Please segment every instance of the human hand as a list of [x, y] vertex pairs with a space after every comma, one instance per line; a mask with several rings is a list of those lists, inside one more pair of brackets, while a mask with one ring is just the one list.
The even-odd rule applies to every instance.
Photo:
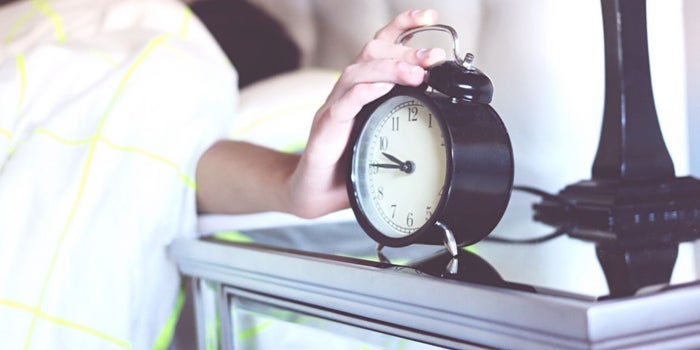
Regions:
[[301, 217], [315, 217], [348, 207], [348, 200], [345, 188], [344, 167], [341, 161], [353, 125], [354, 117], [364, 105], [380, 97], [390, 91], [394, 84], [416, 86], [423, 83], [426, 73], [425, 68], [446, 58], [444, 50], [437, 48], [412, 48], [394, 43], [400, 34], [409, 29], [435, 23], [437, 19], [437, 12], [433, 10], [413, 10], [401, 13], [387, 25], [377, 32], [373, 40], [366, 44], [354, 62], [345, 69], [325, 102], [315, 115], [306, 149], [289, 179], [289, 208], [292, 213]]

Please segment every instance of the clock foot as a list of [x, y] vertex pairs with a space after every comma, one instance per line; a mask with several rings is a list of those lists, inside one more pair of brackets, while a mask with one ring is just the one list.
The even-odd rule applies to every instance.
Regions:
[[439, 222], [436, 222], [436, 225], [443, 230], [444, 234], [443, 241], [445, 247], [452, 257], [456, 258], [458, 255], [458, 250], [456, 241], [452, 232], [447, 226]]
[[387, 264], [391, 264], [391, 261], [385, 256], [381, 250], [383, 247], [383, 245], [379, 244], [381, 245], [378, 245], [376, 252], [378, 260], [381, 263]]
[[449, 261], [446, 267], [445, 272], [446, 276], [451, 276], [455, 275], [459, 272], [458, 265], [459, 267], [459, 262], [457, 257], [452, 257]]

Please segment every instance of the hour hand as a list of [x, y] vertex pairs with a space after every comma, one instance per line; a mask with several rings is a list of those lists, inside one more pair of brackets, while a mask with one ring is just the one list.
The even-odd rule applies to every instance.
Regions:
[[382, 152], [382, 156], [383, 155], [388, 159], [398, 165], [402, 166], [405, 163], [396, 157], [392, 155], [385, 152]]
[[382, 152], [383, 155], [395, 164], [379, 164], [375, 165], [370, 163], [370, 166], [376, 166], [382, 168], [394, 169], [398, 169], [403, 172], [407, 174], [412, 174], [415, 170], [415, 163], [409, 160], [404, 162], [400, 160], [394, 156], [385, 152]]

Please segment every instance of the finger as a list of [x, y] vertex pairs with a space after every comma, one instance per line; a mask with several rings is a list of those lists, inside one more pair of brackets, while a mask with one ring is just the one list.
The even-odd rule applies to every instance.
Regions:
[[[384, 60], [378, 60], [350, 65], [344, 71], [324, 105], [319, 111], [312, 126], [312, 134], [316, 135], [307, 146], [307, 151], [322, 154], [329, 152], [333, 155], [333, 150], [344, 147], [354, 117], [364, 105], [382, 96], [391, 90], [395, 83], [405, 85], [416, 86], [423, 82], [425, 75], [425, 70], [419, 66], [396, 60], [388, 59]], [[329, 159], [333, 162], [336, 161], [333, 157], [324, 155], [316, 158], [323, 159]]]
[[422, 67], [403, 61], [392, 59], [383, 59], [357, 63], [346, 67], [329, 97], [330, 101], [340, 98], [356, 85], [378, 82], [391, 83], [395, 83], [408, 86], [416, 86], [422, 83], [424, 80], [426, 72]]
[[331, 104], [323, 107], [319, 112], [313, 122], [311, 133], [314, 137], [310, 138], [304, 153], [308, 159], [314, 159], [315, 167], [325, 168], [335, 166], [342, 151], [346, 146], [353, 123], [353, 119], [360, 111], [362, 106], [382, 96], [391, 90], [394, 84], [386, 83], [363, 83], [355, 85], [345, 94]]
[[422, 26], [435, 24], [437, 20], [438, 15], [436, 11], [431, 9], [426, 9], [424, 10], [412, 10], [401, 13], [394, 18], [391, 22], [381, 29], [375, 34], [375, 39], [387, 41], [394, 43], [400, 34], [409, 29]]
[[328, 102], [319, 111], [314, 119], [312, 126], [310, 138], [304, 153], [307, 158], [314, 160], [315, 167], [334, 167], [347, 143], [354, 118], [364, 105], [382, 96], [391, 90], [393, 83], [360, 83], [351, 87], [341, 97]]
[[328, 119], [343, 122], [352, 120], [364, 105], [384, 95], [390, 91], [393, 86], [391, 83], [360, 83], [353, 86], [340, 98], [335, 101], [329, 108]]
[[356, 62], [395, 58], [399, 59], [411, 64], [427, 67], [445, 59], [446, 55], [445, 51], [440, 48], [412, 48], [375, 39], [366, 44], [359, 56]]

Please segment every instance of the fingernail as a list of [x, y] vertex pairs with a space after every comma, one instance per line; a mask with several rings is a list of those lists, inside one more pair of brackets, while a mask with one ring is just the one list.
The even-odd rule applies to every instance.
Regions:
[[407, 63], [403, 61], [400, 61], [398, 64], [399, 71], [400, 70], [404, 72], [409, 72], [414, 66]]
[[417, 24], [424, 25], [430, 24], [433, 22], [431, 14], [431, 12], [427, 10], [413, 10], [411, 13], [412, 17], [419, 23]]
[[425, 14], [425, 10], [419, 9], [411, 11], [411, 15], [415, 18], [419, 18]]
[[418, 49], [416, 53], [417, 58], [421, 60], [426, 59], [429, 55], [429, 50], [424, 48], [420, 48], [422, 49]]

